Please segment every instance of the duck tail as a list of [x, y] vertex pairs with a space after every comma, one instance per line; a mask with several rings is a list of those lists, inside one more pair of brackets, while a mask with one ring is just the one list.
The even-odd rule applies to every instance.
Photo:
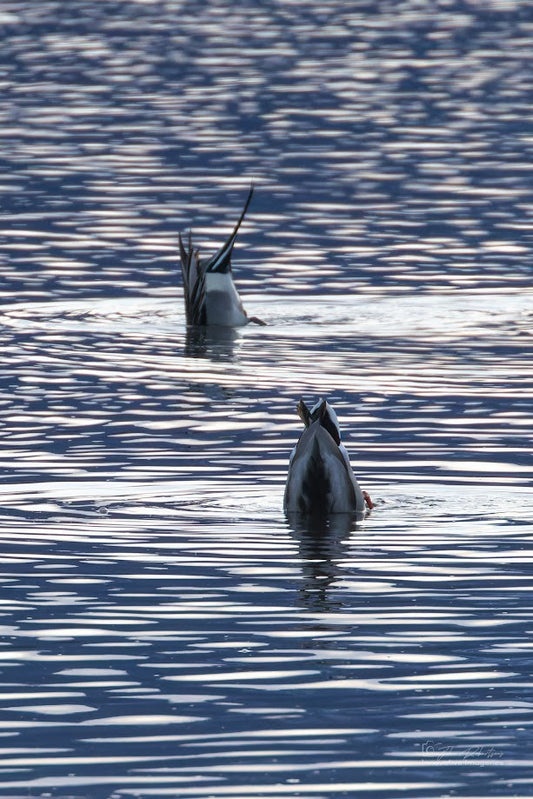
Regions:
[[199, 251], [192, 248], [191, 234], [189, 233], [187, 250], [184, 245], [181, 234], [179, 234], [179, 242], [181, 269], [183, 278], [186, 319], [188, 325], [206, 325], [205, 276], [205, 270], [200, 266]]
[[241, 224], [244, 219], [254, 192], [254, 187], [252, 183], [243, 209], [239, 218], [232, 232], [224, 244], [220, 249], [207, 263], [205, 267], [205, 272], [213, 272], [226, 273], [231, 270], [231, 257], [237, 234]]

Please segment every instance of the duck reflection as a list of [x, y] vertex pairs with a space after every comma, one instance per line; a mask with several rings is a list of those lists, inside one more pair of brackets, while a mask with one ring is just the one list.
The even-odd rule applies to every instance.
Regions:
[[210, 327], [192, 326], [186, 329], [184, 354], [188, 357], [209, 359], [215, 361], [233, 360], [242, 340], [238, 331], [230, 327], [208, 326]]
[[342, 573], [343, 569], [338, 563], [348, 556], [349, 540], [352, 532], [357, 529], [357, 523], [363, 519], [364, 513], [303, 514], [295, 512], [286, 512], [287, 522], [298, 545], [303, 577], [298, 603], [313, 611], [331, 610], [341, 604], [329, 595], [329, 589]]

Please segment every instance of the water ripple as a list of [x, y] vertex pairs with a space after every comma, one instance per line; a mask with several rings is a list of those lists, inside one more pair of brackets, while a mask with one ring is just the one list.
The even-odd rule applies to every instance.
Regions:
[[[531, 787], [531, 447], [531, 141], [524, 126], [529, 110], [531, 28], [524, 0], [431, 3], [250, 3], [184, 2], [7, 1], [0, 12], [2, 109], [1, 248], [0, 487], [0, 719], [2, 796], [110, 799], [132, 796], [262, 797], [381, 796], [432, 797], [515, 796]], [[340, 517], [315, 526], [282, 516], [281, 502], [289, 454], [301, 430], [294, 408], [300, 397], [332, 399], [358, 479], [376, 504], [363, 520]], [[189, 230], [203, 254], [215, 251], [231, 229], [252, 180], [257, 190], [235, 249], [234, 274], [248, 311], [268, 323], [234, 332], [186, 330], [176, 236]]]

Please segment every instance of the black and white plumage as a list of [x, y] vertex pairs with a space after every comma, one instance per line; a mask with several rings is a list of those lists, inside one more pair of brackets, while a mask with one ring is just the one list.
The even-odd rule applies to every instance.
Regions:
[[187, 250], [180, 234], [179, 241], [187, 324], [195, 326], [214, 325], [228, 327], [239, 327], [252, 322], [264, 324], [261, 320], [247, 315], [232, 278], [231, 257], [237, 234], [248, 208], [253, 194], [253, 187], [251, 187], [242, 212], [232, 232], [220, 250], [204, 264], [199, 258], [199, 250], [193, 249], [190, 234]]
[[286, 512], [312, 516], [339, 513], [363, 512], [366, 506], [373, 507], [369, 495], [361, 489], [355, 477], [350, 464], [348, 454], [341, 442], [338, 419], [332, 407], [324, 400], [320, 400], [310, 411], [301, 399], [297, 412], [304, 423], [305, 428], [291, 455], [284, 497], [284, 508]]

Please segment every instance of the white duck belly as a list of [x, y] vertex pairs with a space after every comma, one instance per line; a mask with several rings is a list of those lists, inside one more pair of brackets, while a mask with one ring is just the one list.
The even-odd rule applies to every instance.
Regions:
[[233, 282], [230, 272], [225, 273], [207, 272], [205, 276], [205, 289], [206, 311], [208, 324], [232, 327], [245, 326], [249, 320], [243, 307], [242, 302]]

